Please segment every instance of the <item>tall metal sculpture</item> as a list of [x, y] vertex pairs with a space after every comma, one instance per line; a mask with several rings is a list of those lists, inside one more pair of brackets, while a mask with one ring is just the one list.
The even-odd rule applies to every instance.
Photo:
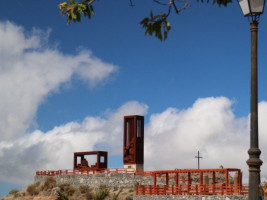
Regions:
[[144, 167], [144, 117], [142, 116], [134, 115], [132, 116], [124, 116], [124, 128], [123, 149], [123, 158], [124, 168], [132, 168], [136, 170], [137, 171], [143, 171]]

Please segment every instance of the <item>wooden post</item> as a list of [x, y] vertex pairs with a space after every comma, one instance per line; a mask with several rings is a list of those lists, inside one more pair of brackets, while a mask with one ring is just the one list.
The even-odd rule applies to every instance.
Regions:
[[170, 174], [166, 173], [166, 184], [168, 187], [169, 183], [169, 175]]
[[191, 187], [191, 182], [192, 182], [191, 178], [191, 174], [192, 173], [188, 172], [188, 195], [190, 193]]
[[216, 172], [212, 172], [212, 190], [214, 195], [215, 193], [215, 180], [216, 182], [215, 178], [216, 180], [215, 173]]
[[228, 193], [228, 183], [229, 185], [228, 180], [229, 182], [228, 177], [228, 171], [226, 168], [225, 173], [225, 182], [226, 196]]
[[178, 190], [179, 182], [179, 173], [176, 173], [176, 196], [178, 194]]
[[157, 183], [156, 182], [156, 173], [153, 173], [153, 179], [154, 187], [155, 187]]
[[200, 172], [200, 195], [204, 194], [203, 193], [203, 172]]

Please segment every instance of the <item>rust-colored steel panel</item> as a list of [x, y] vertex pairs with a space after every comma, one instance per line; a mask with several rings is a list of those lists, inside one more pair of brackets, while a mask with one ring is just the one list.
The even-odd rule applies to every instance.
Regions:
[[124, 119], [124, 127], [123, 148], [123, 163], [126, 164], [143, 164], [144, 162], [144, 117], [142, 116], [134, 115], [132, 116], [125, 116]]
[[[104, 151], [89, 151], [87, 152], [75, 152], [74, 155], [73, 170], [100, 170], [107, 169], [108, 159], [108, 152]], [[86, 158], [84, 157], [88, 155], [95, 155], [96, 157], [96, 163], [94, 163], [90, 165], [86, 159]], [[80, 157], [81, 161], [82, 162], [78, 163], [78, 157]]]

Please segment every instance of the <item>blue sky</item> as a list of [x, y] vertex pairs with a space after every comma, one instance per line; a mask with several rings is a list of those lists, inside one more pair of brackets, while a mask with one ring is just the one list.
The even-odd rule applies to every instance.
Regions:
[[[194, 157], [199, 149], [202, 154], [202, 166], [208, 168], [215, 168], [220, 166], [241, 168], [246, 176], [247, 167], [245, 162], [248, 157], [246, 152], [248, 148], [248, 135], [250, 59], [250, 33], [248, 20], [243, 17], [237, 2], [233, 2], [226, 8], [204, 3], [190, 1], [191, 7], [177, 15], [173, 13], [170, 18], [172, 29], [167, 40], [162, 42], [155, 38], [144, 35], [144, 31], [139, 24], [142, 18], [148, 15], [151, 9], [158, 11], [168, 9], [149, 1], [134, 0], [136, 7], [130, 8], [128, 0], [102, 0], [95, 3], [95, 15], [92, 20], [82, 19], [81, 23], [67, 25], [66, 18], [59, 15], [58, 4], [62, 1], [2, 0], [0, 10], [0, 81], [1, 108], [0, 139], [0, 197], [12, 189], [24, 187], [32, 181], [36, 170], [71, 168], [73, 151], [109, 150], [109, 167], [122, 167], [121, 154], [122, 116], [128, 114], [143, 114], [146, 120], [145, 169], [197, 168], [197, 161]], [[267, 73], [265, 57], [266, 47], [267, 21], [262, 14], [259, 26], [259, 75], [260, 129], [262, 160], [267, 160], [263, 147], [267, 128], [264, 122], [267, 111], [266, 101]], [[267, 177], [267, 172], [262, 165], [263, 178]], [[155, 161], [155, 154], [160, 158]]]

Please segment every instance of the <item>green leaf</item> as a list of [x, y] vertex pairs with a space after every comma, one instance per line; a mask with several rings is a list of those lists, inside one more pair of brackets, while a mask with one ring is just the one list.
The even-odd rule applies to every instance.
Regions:
[[81, 0], [81, 3], [80, 3], [75, 0], [69, 0], [69, 2], [63, 2], [59, 4], [60, 14], [65, 15], [67, 15], [67, 19], [68, 25], [71, 21], [75, 22], [79, 22], [81, 21], [81, 17], [82, 15], [87, 17], [90, 19], [93, 14], [94, 16], [94, 9], [92, 5], [90, 4], [94, 1], [90, 0]]
[[145, 30], [145, 35], [155, 36], [157, 38], [162, 41], [166, 39], [168, 37], [168, 33], [171, 28], [170, 22], [166, 21], [167, 16], [166, 15], [165, 13], [161, 13], [157, 15], [155, 15], [151, 12], [149, 17], [144, 18], [140, 23]]

